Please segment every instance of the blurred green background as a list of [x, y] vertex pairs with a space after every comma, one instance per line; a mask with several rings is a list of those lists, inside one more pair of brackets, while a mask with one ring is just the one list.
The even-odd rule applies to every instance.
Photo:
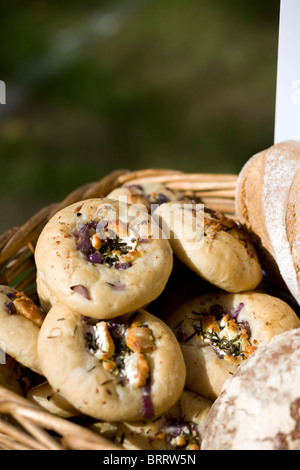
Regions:
[[7, 85], [7, 105], [0, 105], [0, 152], [1, 174], [0, 199], [0, 232], [22, 223], [46, 204], [60, 200], [79, 185], [99, 179], [114, 169], [125, 168], [132, 170], [152, 167], [177, 169], [189, 172], [238, 172], [251, 155], [273, 144], [279, 14], [279, 0], [118, 0], [78, 1], [39, 0], [26, 2], [11, 0], [0, 3], [0, 77]]

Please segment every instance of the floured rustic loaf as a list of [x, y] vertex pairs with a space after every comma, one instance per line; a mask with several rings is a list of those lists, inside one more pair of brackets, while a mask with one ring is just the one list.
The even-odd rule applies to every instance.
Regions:
[[300, 304], [300, 207], [299, 203], [300, 187], [300, 142], [291, 140], [279, 143], [255, 155], [245, 164], [240, 173], [237, 185], [236, 196], [236, 210], [239, 221], [250, 231], [259, 248], [259, 253], [262, 264], [269, 277], [277, 284], [286, 286], [296, 301]]
[[296, 328], [276, 336], [267, 344], [263, 346], [241, 365], [237, 371], [226, 383], [221, 394], [213, 404], [210, 410], [202, 444], [202, 450], [300, 450], [299, 423], [300, 379], [300, 328]]

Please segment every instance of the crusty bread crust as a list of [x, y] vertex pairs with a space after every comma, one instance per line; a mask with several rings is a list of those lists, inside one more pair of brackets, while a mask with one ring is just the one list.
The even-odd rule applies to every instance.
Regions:
[[288, 241], [290, 246], [297, 278], [298, 285], [300, 285], [300, 169], [295, 172], [292, 184], [290, 188], [288, 199], [286, 214], [286, 221], [287, 235]]
[[275, 337], [267, 344], [263, 346], [241, 365], [235, 374], [226, 383], [221, 394], [213, 404], [209, 414], [202, 444], [202, 450], [300, 450], [299, 428], [300, 376], [299, 362], [300, 358], [300, 327], [283, 333]]
[[268, 275], [269, 279], [281, 287], [287, 288], [299, 304], [300, 302], [300, 280], [299, 267], [300, 253], [298, 216], [299, 212], [298, 196], [299, 192], [300, 148], [300, 142], [294, 141], [286, 141], [277, 144], [255, 155], [245, 164], [240, 173], [236, 194], [236, 210], [238, 218], [248, 229], [257, 243], [259, 257], [264, 269]]

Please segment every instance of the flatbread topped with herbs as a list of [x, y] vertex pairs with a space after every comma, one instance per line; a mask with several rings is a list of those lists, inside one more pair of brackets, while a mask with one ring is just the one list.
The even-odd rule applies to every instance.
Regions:
[[186, 388], [209, 398], [214, 399], [218, 397], [225, 382], [237, 369], [239, 365], [247, 359], [262, 345], [267, 343], [275, 336], [287, 330], [300, 326], [300, 320], [290, 306], [278, 298], [262, 293], [248, 291], [236, 294], [218, 292], [204, 295], [186, 302], [166, 318], [166, 322], [172, 329], [181, 347], [185, 360], [187, 371]]
[[[169, 241], [163, 238], [158, 228], [149, 215], [143, 211], [135, 211], [132, 206], [105, 198], [91, 199], [71, 205], [55, 214], [42, 231], [36, 246], [35, 255], [39, 283], [37, 287], [43, 303], [51, 305], [56, 301], [60, 301], [85, 315], [97, 318], [111, 318], [142, 307], [158, 297], [163, 290], [171, 272], [173, 264], [173, 256]], [[39, 286], [43, 286], [40, 293]]]
[[38, 344], [38, 353], [44, 375], [53, 389], [60, 394], [78, 410], [97, 419], [115, 421], [149, 419], [163, 413], [179, 399], [185, 384], [185, 365], [180, 347], [172, 331], [163, 321], [142, 310], [112, 319], [100, 320], [83, 316], [60, 303], [56, 303], [48, 313], [41, 329]]

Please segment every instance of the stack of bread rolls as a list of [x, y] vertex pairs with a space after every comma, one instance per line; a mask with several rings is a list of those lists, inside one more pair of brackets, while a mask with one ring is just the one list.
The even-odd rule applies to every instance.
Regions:
[[[40, 234], [35, 249], [36, 277], [38, 300], [37, 306], [23, 293], [6, 286], [0, 286], [0, 345], [12, 359], [0, 373], [0, 382], [14, 389], [20, 382], [14, 363], [20, 363], [37, 376], [20, 391], [31, 401], [54, 414], [78, 421], [127, 449], [160, 450], [259, 449], [300, 448], [298, 435], [300, 320], [295, 307], [300, 306], [300, 259], [298, 205], [300, 142], [288, 141], [273, 146], [253, 156], [241, 170], [236, 191], [236, 220], [161, 185], [126, 185], [102, 198], [87, 199], [67, 206], [52, 216]], [[268, 292], [270, 280], [286, 289], [292, 303], [284, 301], [283, 291]], [[264, 280], [262, 266], [268, 275]]]
[[[239, 367], [233, 376], [226, 381], [221, 393], [215, 401], [209, 415], [202, 445], [202, 450], [299, 450], [299, 444], [299, 361], [300, 329], [296, 327], [280, 334], [264, 345]], [[258, 250], [260, 260], [269, 280], [286, 289], [293, 299], [295, 305], [300, 304], [300, 241], [299, 208], [300, 170], [300, 142], [290, 140], [278, 143], [252, 156], [243, 167], [239, 176], [236, 192], [236, 211], [239, 222], [247, 229]]]

